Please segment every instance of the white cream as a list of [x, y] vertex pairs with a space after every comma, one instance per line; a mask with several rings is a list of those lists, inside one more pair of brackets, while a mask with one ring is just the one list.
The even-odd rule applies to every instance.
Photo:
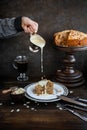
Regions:
[[26, 91], [22, 88], [18, 88], [18, 89], [12, 92], [12, 94], [14, 94], [15, 95], [24, 93]]
[[32, 43], [37, 46], [41, 48], [41, 72], [43, 72], [43, 47], [45, 46], [46, 42], [40, 35], [36, 34], [32, 35], [31, 35], [30, 39], [31, 43]]
[[41, 48], [43, 48], [44, 47], [46, 42], [45, 41], [40, 35], [36, 34], [32, 35], [31, 35], [30, 39], [31, 43], [32, 43]]
[[46, 79], [42, 80], [41, 79], [38, 83], [39, 85], [44, 86], [47, 84], [48, 80]]

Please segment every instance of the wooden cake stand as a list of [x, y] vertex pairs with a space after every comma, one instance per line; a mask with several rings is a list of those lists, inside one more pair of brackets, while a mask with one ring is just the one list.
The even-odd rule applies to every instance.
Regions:
[[58, 49], [65, 52], [65, 57], [63, 61], [64, 63], [64, 69], [62, 70], [57, 70], [56, 79], [58, 82], [62, 83], [68, 87], [68, 88], [80, 86], [84, 84], [85, 80], [84, 80], [82, 72], [80, 72], [80, 71], [75, 69], [74, 66], [74, 65], [76, 61], [74, 54], [75, 52], [87, 50], [87, 46], [79, 47], [68, 47], [56, 46], [57, 48]]

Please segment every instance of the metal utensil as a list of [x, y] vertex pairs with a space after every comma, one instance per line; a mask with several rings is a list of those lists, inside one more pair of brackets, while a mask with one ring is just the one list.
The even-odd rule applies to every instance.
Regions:
[[43, 38], [43, 37], [38, 34], [34, 33], [32, 34], [30, 34], [30, 40], [31, 44], [29, 45], [29, 49], [30, 51], [35, 53], [39, 51], [41, 47], [43, 47], [44, 46], [46, 42]]
[[79, 106], [69, 104], [65, 104], [64, 106], [77, 109], [82, 111], [86, 111], [87, 113], [87, 109], [84, 108]]
[[29, 50], [34, 53], [37, 53], [39, 51], [39, 47], [38, 47], [35, 45], [31, 44], [30, 46], [29, 44]]
[[36, 53], [40, 50], [38, 46], [34, 45], [31, 40], [32, 37], [35, 33], [31, 34], [30, 35], [30, 42], [31, 42], [29, 46], [29, 50], [34, 53]]
[[80, 106], [87, 107], [87, 104], [77, 101], [76, 101], [73, 99], [62, 95], [57, 97], [64, 101], [75, 104]]
[[81, 97], [76, 97], [75, 99], [79, 101], [81, 101], [87, 103], [87, 99], [79, 98]]
[[56, 105], [58, 106], [60, 110], [66, 110], [78, 117], [84, 121], [86, 121], [87, 123], [87, 117], [71, 109], [66, 107], [63, 105], [59, 103], [59, 104]]

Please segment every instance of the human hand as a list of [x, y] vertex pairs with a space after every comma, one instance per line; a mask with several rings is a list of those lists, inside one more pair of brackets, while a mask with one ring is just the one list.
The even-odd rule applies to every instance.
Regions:
[[38, 31], [38, 23], [34, 21], [27, 17], [22, 16], [24, 17], [22, 17], [22, 21], [21, 24], [23, 25], [21, 25], [25, 33], [32, 33], [30, 34], [35, 33]]

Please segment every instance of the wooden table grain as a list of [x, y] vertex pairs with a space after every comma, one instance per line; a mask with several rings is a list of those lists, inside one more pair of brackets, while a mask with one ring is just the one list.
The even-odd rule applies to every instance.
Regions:
[[[21, 102], [20, 100], [20, 103], [14, 103], [11, 99], [9, 94], [4, 95], [3, 93], [2, 95], [2, 90], [6, 88], [8, 88], [15, 85], [21, 86], [21, 84], [16, 82], [11, 82], [7, 83], [5, 82], [2, 86], [0, 90], [0, 130], [55, 130], [87, 130], [87, 122], [85, 122], [74, 115], [68, 112], [69, 111], [59, 110], [57, 107], [57, 103], [59, 102], [46, 103], [41, 103], [29, 100], [30, 99], [24, 98], [25, 99]], [[86, 98], [87, 100], [87, 87], [86, 82], [84, 85], [80, 87], [68, 89], [71, 90], [69, 91], [74, 93], [70, 93], [69, 92], [69, 96], [74, 97], [72, 96], [76, 97], [78, 96], [82, 98]], [[25, 86], [29, 83], [23, 83], [22, 86]], [[87, 117], [87, 114], [84, 113], [86, 115]], [[79, 111], [80, 112], [82, 113], [83, 112]], [[60, 102], [62, 101], [58, 101]]]

